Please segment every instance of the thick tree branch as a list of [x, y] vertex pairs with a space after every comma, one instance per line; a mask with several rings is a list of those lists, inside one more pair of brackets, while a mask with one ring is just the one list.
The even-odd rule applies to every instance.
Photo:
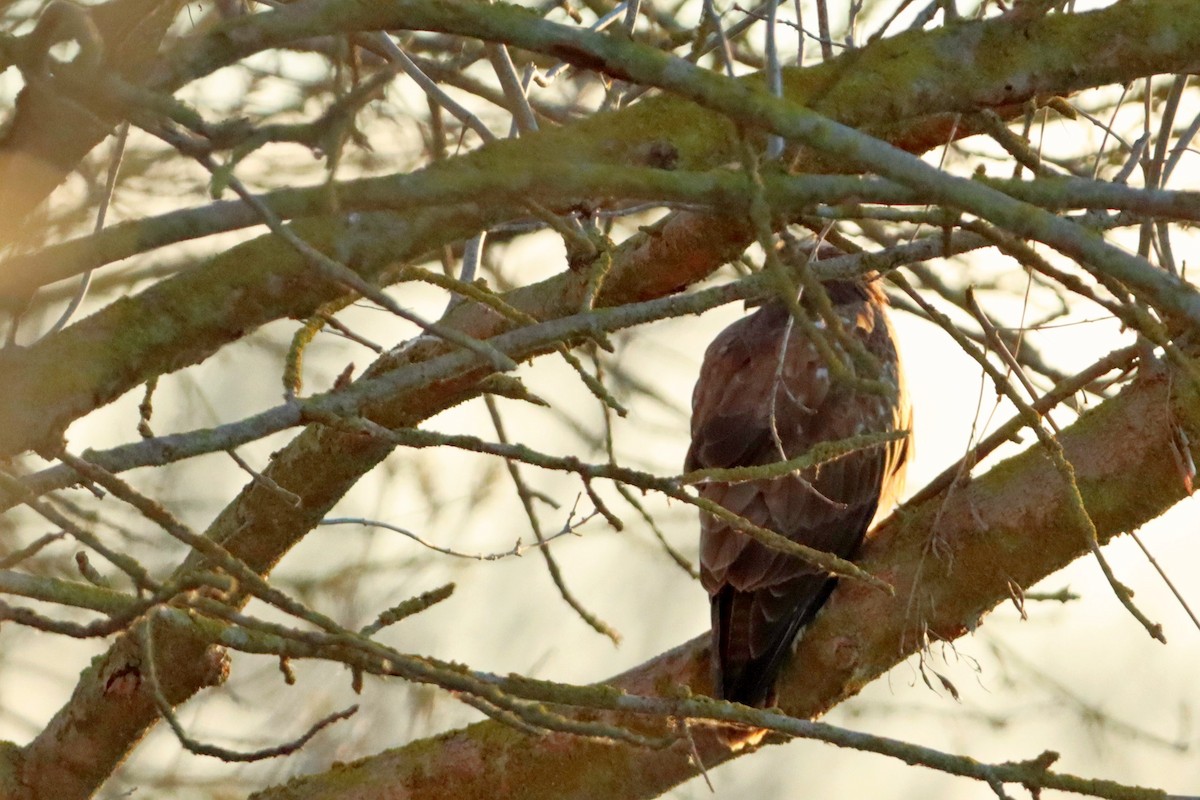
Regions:
[[[780, 685], [779, 704], [789, 714], [803, 718], [817, 716], [848, 697], [931, 640], [952, 641], [977, 628], [987, 611], [1012, 597], [1013, 586], [1025, 588], [1089, 552], [1087, 535], [1069, 524], [1066, 486], [1048, 457], [1037, 444], [962, 487], [903, 510], [872, 534], [860, 563], [898, 589], [893, 597], [856, 582], [844, 582], [806, 634]], [[685, 743], [662, 752], [559, 735], [530, 736], [489, 720], [439, 737], [435, 748], [422, 741], [254, 795], [257, 800], [351, 800], [382, 797], [429, 798], [504, 798], [508, 797], [653, 798], [698, 772]], [[1167, 510], [1187, 493], [1170, 451], [1173, 426], [1182, 425], [1193, 442], [1200, 431], [1200, 397], [1177, 386], [1171, 398], [1168, 377], [1160, 374], [1140, 379], [1115, 398], [1090, 411], [1060, 437], [1102, 541], [1138, 527]], [[696, 693], [709, 692], [707, 637], [699, 637], [609, 682], [632, 694], [671, 695], [684, 686]], [[701, 724], [691, 728], [706, 768], [750, 751], [731, 753]], [[638, 729], [653, 736], [668, 733], [667, 727], [649, 728], [643, 719]]]
[[[944, 140], [937, 114], [1014, 102], [1038, 93], [1068, 91], [1113, 80], [1111, 51], [1120, 51], [1134, 71], [1122, 78], [1185, 69], [1195, 61], [1199, 34], [1171, 15], [1177, 0], [1124, 3], [1098, 13], [1049, 17], [1028, 30], [1001, 19], [886, 39], [825, 66], [791, 73], [787, 85], [789, 105], [718, 76], [688, 68], [649, 48], [538, 21], [525, 35], [500, 23], [532, 22], [513, 8], [403, 1], [378, 6], [315, 2], [230, 23], [231, 28], [206, 36], [161, 65], [163, 86], [213, 70], [227, 59], [272, 44], [319, 22], [313, 9], [338, 10], [337, 25], [357, 29], [387, 14], [413, 13], [404, 24], [464, 28], [557, 54], [568, 42], [573, 49], [561, 55], [592, 63], [603, 54], [605, 69], [636, 72], [649, 83], [658, 82], [754, 124], [768, 118], [782, 130], [845, 155], [865, 142], [849, 129], [836, 129], [850, 138], [824, 141], [833, 128], [813, 122], [801, 103], [917, 151]], [[9, 389], [0, 399], [0, 453], [52, 446], [70, 422], [151, 377], [204, 359], [218, 348], [271, 320], [304, 314], [339, 292], [284, 244], [266, 236], [213, 259], [208, 265], [160, 283], [28, 349], [0, 352], [0, 379]], [[684, 168], [712, 168], [733, 159], [732, 122], [677, 97], [660, 97], [574, 125], [488, 146], [475, 153], [429, 167], [429, 174], [453, 184], [456, 175], [529, 168], [552, 161], [639, 164], [666, 145]], [[482, 212], [475, 206], [378, 217], [352, 224], [320, 220], [297, 227], [298, 233], [327, 254], [352, 253], [349, 265], [370, 281], [389, 263], [412, 258], [515, 213], [503, 204]], [[1017, 229], [1074, 247], [1086, 256], [1114, 260], [1134, 286], [1144, 283], [1162, 304], [1191, 314], [1194, 298], [1169, 280], [1069, 227], [1067, 223], [984, 187], [946, 178], [949, 195], [940, 181], [920, 187], [938, 198], [1000, 216]], [[710, 269], [748, 242], [746, 235], [721, 239], [729, 224], [695, 219], [701, 254], [713, 254]], [[1130, 29], [1145, 33], [1136, 44], [1163, 39], [1155, 31], [1169, 32], [1174, 45], [1131, 53]], [[885, 150], [858, 155], [886, 171], [892, 156]], [[896, 72], [910, 63], [914, 72], [896, 83]]]
[[[299, 507], [283, 500], [280, 494], [252, 481], [205, 532], [252, 568], [265, 575], [359, 479], [392, 451], [390, 442], [314, 424], [274, 458], [263, 474], [303, 500]], [[135, 667], [138, 646], [123, 638], [82, 674], [76, 694], [25, 751], [23, 776], [36, 798], [86, 798], [101, 784], [158, 718], [152, 698], [144, 691], [115, 701], [102, 690], [111, 676]], [[696, 280], [741, 250], [713, 252], [702, 247], [687, 247], [694, 236], [709, 247], [712, 235], [738, 241], [741, 221], [720, 216], [693, 228], [694, 220], [679, 218], [666, 226], [670, 235], [642, 234], [629, 241], [614, 258], [614, 266], [600, 299], [601, 305], [659, 296]], [[473, 394], [478, 372], [395, 398], [370, 412], [373, 419], [392, 428], [411, 425]], [[509, 304], [539, 319], [565, 316], [580, 309], [587, 277], [568, 273], [536, 286], [515, 290], [504, 297]], [[446, 322], [482, 339], [503, 329], [505, 322], [496, 312], [462, 304]], [[203, 661], [205, 644], [165, 631], [156, 640], [156, 653], [174, 665], [191, 665]], [[409, 363], [418, 363], [445, 351], [443, 345], [434, 343], [408, 349], [399, 357], [385, 357], [366, 374], [373, 375]], [[195, 676], [194, 689], [206, 687], [207, 671], [195, 675], [183, 669], [180, 682]], [[685, 247], [685, 252], [671, 254], [674, 247]]]
[[[0, 407], [6, 451], [48, 444], [74, 419], [151, 376], [195, 362], [266, 321], [309, 309], [335, 293], [277, 241], [264, 238], [119, 304], [49, 340], [37, 357], [11, 353], [0, 368], [13, 407]], [[364, 473], [391, 451], [384, 442], [314, 425], [273, 460], [267, 476], [303, 500], [296, 508], [255, 482], [220, 515], [207, 532], [257, 571], [266, 573]], [[1077, 465], [1088, 505], [1103, 536], [1154, 517], [1177, 499], [1183, 489], [1166, 449], [1171, 421], [1162, 381], [1148, 380], [1090, 415], [1068, 434], [1070, 455], [1085, 462], [1103, 443], [1105, 458]], [[126, 637], [84, 674], [73, 698], [23, 754], [22, 776], [33, 797], [86, 798], [105, 779], [158, 717], [151, 698], [142, 690], [113, 696], [113, 679], [136, 667], [138, 648]], [[965, 530], [938, 530], [963, 551], [945, 576], [934, 561], [921, 562], [928, 534], [919, 525], [926, 503], [901, 527], [889, 528], [869, 553], [892, 566], [882, 574], [898, 586], [912, 586], [923, 573], [917, 608], [935, 633], [953, 639], [1004, 596], [986, 579], [977, 593], [959, 577], [996, 577], [997, 562], [1021, 585], [1075, 557], [1071, 538], [1060, 552], [1037, 539], [1034, 546], [973, 550]], [[833, 101], [859, 70], [823, 73], [826, 82], [800, 97], [838, 118], [913, 142], [913, 123], [888, 129], [885, 115], [872, 116], [881, 95], [917, 113], [1007, 102], [1017, 89], [996, 92], [1000, 80], [1031, 93], [1039, 90], [1030, 63], [1010, 62], [1010, 72], [972, 71], [973, 65], [954, 61], [952, 86], [944, 60], [929, 62], [930, 53], [954, 60], [967, 40], [937, 38], [1004, 30], [995, 23], [963, 24], [946, 32], [917, 34], [904, 39], [925, 71], [873, 85], [857, 106]], [[1186, 40], [1189, 15], [1179, 13], [1178, 2], [1132, 2], [1112, 7], [1102, 29], [1089, 28], [1099, 15], [1065, 15], [1072, 22], [1036, 23], [1009, 42], [982, 47], [979, 58], [1026, 54], [1020, 38], [1037, 34], [1039, 52], [1070, 53], [1072, 67], [1045, 65], [1060, 91], [1133, 76], [1111, 74], [1112, 51], [1142, 46], [1149, 52], [1128, 56], [1134, 70], [1171, 71], [1193, 63], [1196, 47], [1146, 47], [1158, 31]], [[463, 759], [479, 756], [478, 793], [493, 797], [503, 782], [495, 771], [502, 754], [521, 772], [521, 789], [536, 786], [533, 764], [572, 765], [566, 770], [547, 768], [557, 781], [592, 778], [594, 789], [638, 797], [626, 781], [660, 790], [692, 774], [685, 754], [647, 752], [554, 737], [533, 740], [485, 723], [450, 739]], [[853, 597], [853, 588], [816, 625], [798, 662], [809, 667], [804, 688], [783, 690], [788, 710], [812, 714], [860, 686], [917, 644], [903, 605], [879, 607], [879, 598]], [[752, 234], [739, 217], [680, 215], [655, 233], [637, 236], [618, 253], [602, 301], [613, 304], [662, 295], [698, 279], [741, 250]], [[728, 126], [704, 127], [694, 105], [664, 97], [655, 108], [673, 113], [658, 119], [627, 112], [569, 128], [583, 132], [594, 153], [618, 141], [616, 160], [637, 162], [637, 146], [658, 142], [668, 129], [679, 152], [695, 155], [688, 167], [719, 165]], [[377, 218], [380, 228], [391, 226], [391, 242], [371, 238], [351, 264], [371, 278], [394, 258], [407, 258], [488, 223], [487, 215], [450, 210]], [[156, 638], [156, 651], [179, 677], [169, 696], [177, 703], [215, 680], [200, 643], [165, 633]], [[982, 503], [1032, 470], [1038, 481], [1006, 515], [1032, 497], [1053, 514], [1053, 486], [1037, 453], [1008, 463], [955, 496]], [[382, 404], [370, 416], [391, 427], [412, 424], [474, 392], [476, 376]], [[505, 298], [528, 313], [544, 318], [577, 311], [587, 278], [568, 273]], [[696, 644], [628, 675], [629, 685], [650, 694], [668, 679], [703, 688], [705, 656]], [[826, 620], [859, 605], [880, 616], [881, 633], [851, 637], [858, 628], [846, 622], [835, 640]], [[502, 327], [496, 314], [463, 305], [450, 321], [477, 336], [492, 335]], [[220, 58], [196, 49], [172, 79], [215, 68], [228, 53], [211, 43]], [[313, 222], [301, 229], [336, 253], [340, 224]], [[447, 763], [392, 770], [391, 781], [436, 775]], [[1195, 442], [1194, 398], [1181, 398], [1174, 406]], [[403, 765], [429, 748], [415, 747], [384, 758]], [[706, 764], [725, 757], [715, 742], [701, 743]], [[404, 353], [401, 364], [442, 352], [433, 346]], [[1127, 434], [1158, 452], [1110, 445]], [[39, 401], [65, 389], [68, 398], [51, 412]], [[1044, 537], [1062, 536], [1050, 519], [1033, 519]], [[315, 25], [311, 13], [330, 4], [306, 3], [296, 6]], [[454, 788], [454, 797], [470, 796], [470, 776]], [[947, 513], [946, 518], [974, 525], [971, 513]], [[370, 781], [376, 768], [368, 761], [357, 774]], [[562, 786], [546, 783], [545, 792], [556, 796]], [[380, 4], [391, 14], [404, 3]], [[396, 365], [385, 358], [377, 372]], [[921, 603], [937, 598], [931, 612]], [[1095, 37], [1077, 40], [1080, 29]]]

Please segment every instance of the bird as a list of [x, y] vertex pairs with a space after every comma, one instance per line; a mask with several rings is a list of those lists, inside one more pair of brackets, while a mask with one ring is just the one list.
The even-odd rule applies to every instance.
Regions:
[[[721, 332], [707, 349], [693, 394], [691, 444], [685, 459], [685, 471], [771, 464], [801, 455], [817, 444], [869, 433], [911, 431], [911, 412], [886, 296], [875, 279], [830, 280], [821, 284], [833, 312], [822, 317], [817, 293], [804, 290], [799, 303], [811, 325], [800, 326], [787, 302], [774, 297]], [[700, 536], [701, 583], [710, 596], [714, 685], [719, 698], [757, 707], [775, 703], [775, 680], [800, 633], [827, 600], [837, 579], [796, 557], [760, 543], [711, 513], [701, 511]], [[902, 491], [907, 463], [911, 457], [911, 434], [884, 444], [857, 450], [831, 462], [780, 477], [739, 482], [706, 481], [698, 485], [700, 495], [751, 522], [813, 548], [852, 560], [877, 512], [891, 507]], [[879, 380], [889, 391], [871, 392], [839, 375], [825, 359], [832, 350], [848, 366], [861, 362], [848, 357], [849, 339], [859, 342], [878, 364], [877, 375], [858, 370], [859, 377]]]

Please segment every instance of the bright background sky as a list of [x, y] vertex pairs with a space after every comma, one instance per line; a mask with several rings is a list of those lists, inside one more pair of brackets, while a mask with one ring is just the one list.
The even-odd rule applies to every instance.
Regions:
[[[1057, 770], [1194, 794], [1200, 792], [1200, 759], [1195, 759], [1200, 634], [1128, 537], [1105, 548], [1119, 579], [1135, 590], [1138, 606], [1165, 629], [1170, 645], [1158, 644], [1122, 609], [1092, 558], [1081, 560], [1032, 589], [1050, 591], [1068, 587], [1082, 598], [1068, 604], [1028, 603], [1026, 622], [1007, 604], [988, 616], [976, 633], [929, 654], [927, 663], [957, 687], [959, 700], [925, 686], [911, 659], [829, 714], [827, 721], [989, 761], [1023, 760], [1050, 749], [1062, 754]], [[551, 545], [579, 601], [625, 635], [619, 648], [587, 627], [560, 599], [537, 552], [489, 563], [435, 556], [401, 535], [347, 526], [320, 528], [286, 558], [277, 575], [301, 582], [344, 568], [344, 581], [322, 607], [347, 624], [364, 625], [382, 608], [452, 580], [459, 586], [453, 598], [380, 636], [400, 649], [461, 661], [492, 673], [513, 671], [576, 683], [603, 680], [707, 629], [707, 598], [698, 584], [669, 561], [628, 506], [613, 500], [628, 529], [617, 534], [598, 519]], [[281, 689], [274, 663], [237, 655], [232, 683], [185, 707], [183, 718], [195, 736], [247, 748], [298, 735], [313, 719], [358, 701], [365, 710], [288, 761], [247, 768], [256, 784], [358, 757], [476, 719], [476, 712], [436, 692], [372, 679], [356, 701], [340, 667], [298, 664], [299, 688]], [[463, 552], [500, 552], [532, 537], [503, 468], [472, 454], [399, 451], [350, 493], [330, 515], [379, 519]], [[670, 321], [616, 337], [620, 368], [655, 387], [663, 399], [633, 401], [629, 418], [614, 422], [615, 449], [624, 463], [663, 474], [677, 473], [687, 446], [687, 409], [703, 350], [720, 329], [743, 312], [733, 305], [699, 317]], [[814, 742], [793, 742], [723, 766], [710, 775], [718, 797], [987, 797], [991, 791], [981, 784]], [[908, 479], [913, 492], [960, 456], [991, 412], [996, 393], [941, 331], [901, 313], [897, 320], [916, 412], [916, 458]], [[159, 433], [236, 419], [279, 402], [280, 348], [297, 328], [291, 320], [271, 325], [201, 365], [164, 379], [156, 400]], [[66, 699], [77, 673], [104, 643], [50, 640], [7, 625], [0, 633], [0, 736], [24, 743]], [[500, 400], [510, 437], [546, 452], [587, 454], [578, 429], [599, 430], [600, 409], [561, 360], [546, 356], [519, 373], [534, 391], [558, 405], [563, 414]], [[201, 529], [246, 481], [221, 455], [182, 464], [170, 478], [139, 472], [140, 485]], [[1080, 308], [1067, 326], [1041, 332], [1036, 339], [1051, 361], [1070, 373], [1129, 340], [1093, 310]], [[1198, 560], [1195, 501], [1187, 501], [1144, 529], [1144, 540], [1194, 606], [1200, 605], [1190, 574]], [[162, 725], [127, 767], [129, 779], [175, 763], [191, 788], [205, 796], [202, 780], [227, 771], [210, 760], [178, 756], [178, 745]], [[526, 284], [564, 269], [562, 243], [544, 232], [503, 247], [501, 264], [508, 278]], [[139, 390], [70, 429], [72, 448], [104, 447], [132, 440]], [[373, 359], [368, 350], [324, 334], [308, 353], [308, 391], [325, 389], [348, 360], [362, 368]], [[694, 560], [697, 528], [693, 510], [648, 496], [645, 500], [674, 546]], [[412, 335], [413, 330], [375, 309], [356, 308], [339, 317], [358, 333], [388, 345]], [[580, 487], [570, 478], [523, 468], [527, 480], [563, 506], [541, 515], [548, 531], [562, 525]], [[429, 428], [494, 437], [482, 403], [473, 402], [430, 420]], [[1021, 278], [1011, 264], [987, 254], [965, 261], [932, 265], [948, 281], [1001, 269]], [[392, 296], [431, 317], [444, 306], [444, 295], [409, 285]], [[1082, 149], [1079, 127], [1051, 122], [1046, 131], [1046, 151]], [[412, 131], [401, 131], [394, 141], [379, 140], [374, 157], [401, 169]], [[241, 91], [231, 75], [221, 74], [190, 91], [218, 107], [221, 94]], [[1015, 325], [1021, 308], [1011, 298], [985, 292], [983, 299], [1002, 322]], [[206, 179], [192, 170], [175, 197], [154, 201], [196, 203]], [[258, 466], [291, 436], [276, 436], [240, 452]], [[966, 175], [987, 147], [973, 140], [949, 164]], [[1195, 156], [1189, 155], [1171, 188], [1196, 188]], [[147, 207], [118, 192], [115, 220], [132, 217]], [[675, 799], [712, 796], [699, 778], [671, 793]], [[388, 97], [399, 106], [417, 103], [406, 88]], [[1193, 241], [1177, 238], [1176, 256], [1185, 258]], [[282, 692], [263, 703], [262, 686]], [[142, 525], [137, 534], [152, 540], [159, 534]], [[11, 70], [0, 89], [13, 91]], [[1012, 415], [1001, 408], [993, 425]]]

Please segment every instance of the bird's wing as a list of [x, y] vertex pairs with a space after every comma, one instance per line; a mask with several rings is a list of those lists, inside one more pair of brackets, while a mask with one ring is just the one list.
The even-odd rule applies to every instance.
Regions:
[[[761, 465], [800, 454], [820, 442], [906, 427], [903, 399], [850, 391], [833, 379], [816, 346], [789, 328], [787, 309], [772, 303], [727, 328], [709, 347], [693, 399], [692, 442], [685, 468]], [[701, 514], [701, 581], [711, 595], [715, 654], [723, 697], [757, 705], [767, 700], [777, 672], [798, 630], [811, 619], [834, 586], [829, 576], [798, 559], [762, 545], [714, 516]], [[877, 509], [882, 489], [892, 494], [906, 456], [902, 446], [865, 449], [795, 476], [733, 484], [715, 482], [703, 485], [701, 494], [754, 523], [812, 547], [849, 558], [856, 551]], [[884, 373], [898, 379], [896, 352], [881, 304], [866, 294], [836, 306], [849, 332], [862, 340], [884, 364]]]

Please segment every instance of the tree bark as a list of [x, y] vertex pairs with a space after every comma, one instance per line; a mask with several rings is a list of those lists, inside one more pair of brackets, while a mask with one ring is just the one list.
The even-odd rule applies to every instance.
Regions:
[[[942, 499], [928, 501], [883, 529], [868, 547], [866, 564], [898, 588], [894, 599], [845, 584], [807, 637], [779, 695], [786, 711], [812, 716], [849, 695], [918, 646], [917, 622], [949, 640], [972, 628], [985, 611], [1009, 596], [1009, 581], [1023, 587], [1085, 552], [1081, 532], [1062, 529], [1060, 487], [1036, 448], [959, 490], [947, 502], [936, 533], [929, 528]], [[918, 152], [944, 140], [952, 114], [1159, 73], [1194, 69], [1200, 49], [1200, 19], [1180, 0], [1131, 0], [1094, 14], [1058, 15], [1019, 26], [1004, 22], [970, 23], [884, 40], [830, 66], [788, 75], [789, 97]], [[53, 444], [71, 422], [153, 376], [191, 364], [268, 321], [305, 312], [342, 291], [319, 280], [285, 244], [265, 237], [108, 308], [29, 349], [0, 353], [0, 450], [7, 453]], [[499, 796], [504, 786], [524, 797], [578, 790], [581, 796], [653, 796], [694, 773], [683, 752], [652, 752], [553, 735], [535, 740], [488, 722], [295, 784], [296, 796], [437, 796], [438, 787], [453, 783], [456, 797]], [[1106, 538], [1160, 515], [1183, 495], [1183, 484], [1170, 453], [1172, 425], [1180, 424], [1197, 443], [1196, 398], [1178, 385], [1169, 400], [1166, 378], [1151, 376], [1088, 414], [1062, 437], [1101, 535]], [[282, 510], [279, 498], [253, 482], [214, 522], [207, 533], [265, 574], [389, 448], [314, 425], [274, 458], [267, 475], [303, 499], [299, 509]], [[83, 674], [72, 700], [21, 754], [17, 768], [25, 798], [81, 798], [90, 796], [158, 718], [150, 702], [112, 695], [110, 680], [133, 664], [128, 641], [123, 639]], [[688, 169], [713, 167], [731, 159], [728, 122], [689, 103], [667, 97], [559, 131], [482, 150], [461, 168], [535, 161], [548, 142], [581, 144], [581, 154], [609, 153], [615, 140], [619, 159], [634, 158], [643, 147], [668, 139]], [[667, 294], [700, 279], [743, 248], [752, 236], [748, 222], [728, 216], [679, 215], [659, 233], [639, 235], [620, 250], [602, 302], [618, 303]], [[707, 663], [702, 644], [693, 642], [622, 677], [616, 684], [641, 693], [656, 691], [664, 680], [705, 690]], [[587, 276], [566, 274], [505, 297], [541, 319], [576, 311]], [[472, 392], [469, 381], [400, 397], [376, 416], [389, 425], [412, 424]], [[161, 62], [159, 80], [200, 75], [237, 56], [219, 36]], [[428, 223], [400, 255], [405, 258], [468, 233], [485, 219], [458, 216], [453, 226]], [[157, 646], [168, 664], [202, 664], [203, 644], [162, 636]], [[451, 323], [481, 338], [499, 330], [491, 314], [463, 309]], [[211, 669], [184, 671], [171, 699], [181, 701], [212, 682]], [[701, 737], [700, 750], [709, 766], [729, 756], [718, 743]], [[380, 251], [350, 265], [380, 269], [398, 254]], [[944, 562], [926, 551], [933, 533], [956, 554]], [[331, 253], [333, 222], [313, 224]], [[78, 764], [63, 782], [49, 775], [52, 765]], [[419, 225], [414, 213], [391, 216], [389, 225]], [[920, 617], [906, 616], [907, 598], [915, 590]], [[274, 13], [248, 18], [237, 26], [261, 24]]]
[[[897, 513], [873, 532], [858, 563], [895, 587], [891, 595], [845, 578], [801, 641], [779, 684], [778, 704], [787, 714], [806, 719], [822, 714], [931, 641], [953, 641], [980, 626], [987, 611], [1090, 551], [1086, 533], [1069, 522], [1067, 485], [1039, 444], [964, 485]], [[655, 797], [698, 773], [686, 740], [664, 751], [586, 740], [559, 733], [531, 736], [494, 721], [485, 721], [254, 794], [254, 800], [313, 800], [569, 798], [584, 800]], [[1196, 387], [1173, 385], [1167, 374], [1150, 371], [1116, 397], [1088, 412], [1059, 436], [1101, 542], [1153, 520], [1186, 495], [1184, 478], [1171, 454], [1174, 428], [1180, 425], [1191, 441], [1200, 441], [1200, 405]], [[608, 682], [631, 694], [677, 696], [680, 685], [699, 695], [710, 692], [708, 640], [702, 635]], [[695, 722], [690, 729], [706, 769], [754, 750], [731, 752], [710, 727]], [[1138, 625], [1131, 617], [1114, 624]], [[671, 730], [660, 722], [654, 734]]]

